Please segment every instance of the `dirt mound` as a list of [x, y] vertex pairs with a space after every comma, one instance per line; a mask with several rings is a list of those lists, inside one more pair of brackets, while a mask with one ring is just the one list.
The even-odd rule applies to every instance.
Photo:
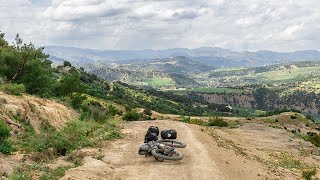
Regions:
[[60, 129], [67, 122], [78, 117], [78, 114], [74, 111], [69, 109], [65, 106], [56, 102], [51, 100], [43, 99], [27, 95], [20, 96], [14, 96], [10, 95], [0, 92], [0, 119], [6, 121], [9, 125], [20, 127], [20, 124], [15, 120], [18, 118], [21, 120], [28, 121], [34, 127], [36, 131], [39, 131], [42, 123], [47, 121], [50, 125], [58, 129]]

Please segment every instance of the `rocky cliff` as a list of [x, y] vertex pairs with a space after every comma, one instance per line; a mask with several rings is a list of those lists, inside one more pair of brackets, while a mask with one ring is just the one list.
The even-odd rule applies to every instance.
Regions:
[[295, 109], [303, 112], [315, 114], [319, 114], [320, 106], [320, 95], [315, 93], [309, 92], [298, 91], [286, 96], [282, 96], [273, 91], [268, 90], [264, 89], [259, 89], [251, 93], [245, 94], [233, 94], [211, 93], [196, 93], [196, 95], [200, 96], [205, 102], [215, 104], [223, 104], [233, 106], [248, 108], [253, 108], [269, 110], [280, 109]]

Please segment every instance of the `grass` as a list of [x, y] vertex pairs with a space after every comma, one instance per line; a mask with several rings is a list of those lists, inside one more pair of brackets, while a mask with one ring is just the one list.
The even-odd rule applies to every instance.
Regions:
[[14, 180], [29, 180], [34, 179], [33, 175], [36, 174], [39, 176], [39, 179], [44, 180], [57, 180], [64, 176], [66, 171], [67, 170], [73, 167], [71, 166], [64, 166], [58, 167], [54, 169], [50, 169], [50, 168], [42, 164], [34, 163], [30, 164], [26, 164], [16, 167], [13, 172], [9, 175], [9, 179]]
[[157, 87], [160, 86], [171, 86], [175, 84], [172, 80], [173, 79], [167, 78], [147, 78], [140, 81], [135, 82], [132, 84], [139, 85], [148, 85]]
[[302, 178], [307, 180], [318, 179], [316, 176], [317, 172], [317, 169], [315, 168], [311, 168], [313, 169], [307, 169], [302, 171]]
[[255, 110], [255, 112], [251, 114], [256, 117], [262, 116], [265, 116], [267, 112], [262, 110]]
[[0, 121], [0, 152], [6, 154], [10, 154], [15, 150], [13, 146], [12, 145], [11, 141], [8, 140], [8, 139], [10, 135], [10, 129], [7, 124], [2, 121]]
[[13, 95], [20, 96], [21, 96], [23, 92], [24, 94], [26, 91], [26, 89], [24, 85], [22, 84], [7, 83], [3, 83], [5, 84], [0, 85], [0, 90], [4, 91], [5, 93]]
[[309, 165], [303, 162], [298, 159], [297, 159], [292, 155], [288, 153], [280, 152], [282, 153], [271, 153], [270, 155], [273, 159], [275, 161], [271, 162], [271, 166], [275, 168], [282, 167], [280, 168], [291, 169], [298, 169], [302, 170], [310, 167], [309, 166]]
[[228, 126], [232, 125], [233, 128], [241, 124], [238, 122], [231, 123], [231, 124], [225, 121], [223, 119], [216, 116], [217, 117], [211, 117], [209, 121], [205, 121], [200, 119], [191, 119], [190, 117], [186, 117], [182, 116], [181, 118], [181, 122], [185, 122], [186, 123], [199, 125], [204, 126], [209, 126], [226, 127], [230, 127]]
[[103, 140], [110, 140], [120, 138], [121, 136], [120, 128], [119, 123], [119, 119], [114, 118], [112, 119], [108, 119], [104, 122], [97, 122], [93, 120], [75, 120], [68, 123], [59, 131], [56, 130], [47, 123], [43, 124], [39, 133], [35, 133], [34, 129], [27, 123], [23, 124], [24, 130], [18, 133], [18, 137], [13, 141], [17, 149], [23, 152], [32, 153], [32, 159], [37, 162], [46, 162], [60, 156], [64, 156], [71, 153], [74, 150], [83, 147], [92, 146], [98, 144]]

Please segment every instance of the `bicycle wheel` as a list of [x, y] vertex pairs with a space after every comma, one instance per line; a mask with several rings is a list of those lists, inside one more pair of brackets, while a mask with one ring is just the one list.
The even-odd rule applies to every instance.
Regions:
[[159, 158], [163, 159], [176, 161], [177, 160], [181, 160], [183, 159], [183, 155], [179, 153], [175, 152], [172, 156], [167, 156], [161, 153], [160, 150], [161, 149], [153, 149], [151, 152], [153, 156], [157, 157], [155, 158]]
[[159, 140], [158, 142], [172, 147], [181, 148], [185, 148], [187, 145], [186, 144], [175, 140], [167, 139], [161, 139], [163, 140]]

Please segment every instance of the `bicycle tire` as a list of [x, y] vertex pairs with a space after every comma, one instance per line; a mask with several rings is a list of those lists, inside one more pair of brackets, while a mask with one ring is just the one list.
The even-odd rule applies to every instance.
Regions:
[[161, 139], [163, 140], [159, 140], [158, 142], [172, 147], [181, 148], [185, 148], [187, 145], [186, 144], [175, 140], [167, 139]]
[[153, 156], [155, 156], [157, 158], [162, 158], [166, 160], [171, 160], [175, 161], [184, 159], [183, 158], [183, 155], [179, 153], [175, 152], [175, 154], [178, 156], [168, 156], [164, 155], [159, 152], [161, 150], [159, 149], [153, 149], [151, 152]]

